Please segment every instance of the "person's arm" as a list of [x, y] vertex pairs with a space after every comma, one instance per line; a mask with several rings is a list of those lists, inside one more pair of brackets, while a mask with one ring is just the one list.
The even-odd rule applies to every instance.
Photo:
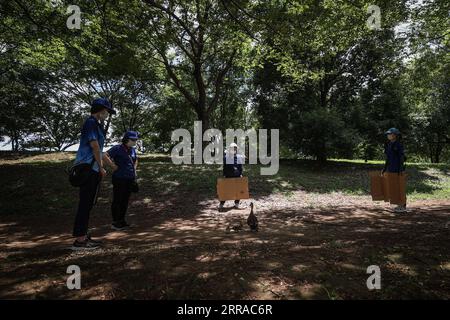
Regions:
[[399, 151], [398, 149], [400, 162], [399, 169], [399, 173], [403, 171], [405, 171], [405, 161], [406, 157], [405, 156], [403, 144], [399, 143]]
[[243, 165], [242, 164], [238, 164], [237, 166], [239, 173], [240, 177], [242, 177], [243, 173]]
[[384, 168], [383, 168], [381, 173], [382, 175], [386, 172], [388, 165], [387, 147], [386, 143], [384, 149], [386, 150], [384, 151], [385, 155], [385, 161]]
[[94, 157], [99, 166], [99, 171], [101, 176], [103, 177], [106, 175], [106, 171], [103, 167], [103, 163], [101, 153], [100, 147], [97, 140], [91, 140], [90, 143], [91, 149], [92, 147]]
[[99, 138], [98, 132], [98, 128], [99, 124], [94, 120], [92, 119], [88, 119], [85, 124], [83, 130], [85, 130], [89, 143], [89, 144], [92, 149], [94, 159], [97, 163], [99, 167], [99, 172], [101, 176], [102, 177], [106, 175], [106, 172], [104, 168], [103, 169], [102, 154], [101, 149], [98, 142]]
[[115, 171], [119, 168], [118, 167], [113, 161], [110, 157], [108, 153], [106, 153], [108, 152], [104, 153], [103, 157], [103, 161], [110, 167], [111, 167], [113, 171]]
[[243, 176], [243, 170], [244, 156], [239, 154], [237, 156], [237, 166], [240, 178], [241, 177]]
[[226, 157], [224, 157], [223, 160], [223, 177], [226, 177]]

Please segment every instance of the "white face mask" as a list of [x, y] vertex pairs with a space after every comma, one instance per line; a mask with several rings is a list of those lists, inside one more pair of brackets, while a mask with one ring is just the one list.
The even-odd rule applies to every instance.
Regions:
[[108, 118], [109, 114], [110, 113], [106, 110], [102, 110], [99, 115], [100, 121], [104, 121]]

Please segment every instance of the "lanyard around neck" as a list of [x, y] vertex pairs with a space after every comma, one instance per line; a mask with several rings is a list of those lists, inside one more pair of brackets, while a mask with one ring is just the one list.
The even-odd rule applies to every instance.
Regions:
[[122, 146], [129, 158], [133, 167], [134, 173], [136, 177], [137, 175], [134, 165], [134, 162], [132, 158], [130, 153], [131, 151], [131, 147], [129, 150], [130, 150], [130, 152], [129, 152], [127, 147], [123, 144], [120, 146]]

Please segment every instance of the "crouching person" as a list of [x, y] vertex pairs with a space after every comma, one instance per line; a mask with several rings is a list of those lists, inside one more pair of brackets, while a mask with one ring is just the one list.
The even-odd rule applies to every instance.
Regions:
[[[243, 171], [244, 156], [238, 153], [238, 147], [236, 143], [231, 143], [228, 148], [227, 152], [225, 154], [223, 161], [223, 176], [226, 178], [231, 178], [242, 177]], [[240, 200], [235, 200], [234, 205], [234, 209], [239, 209]], [[222, 211], [224, 207], [225, 201], [220, 201], [219, 207], [219, 211]]]
[[134, 131], [129, 131], [124, 134], [121, 144], [113, 146], [112, 148], [107, 151], [107, 155], [114, 163], [117, 167], [112, 176], [113, 192], [113, 199], [111, 208], [112, 218], [112, 228], [115, 230], [122, 230], [130, 227], [125, 218], [127, 211], [130, 196], [132, 192], [137, 192], [136, 171], [138, 162], [137, 155], [135, 148], [138, 138], [138, 132]]

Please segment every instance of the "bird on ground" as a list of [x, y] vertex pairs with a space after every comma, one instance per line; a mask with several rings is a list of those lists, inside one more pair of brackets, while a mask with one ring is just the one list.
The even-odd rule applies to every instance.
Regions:
[[240, 223], [229, 224], [226, 229], [226, 231], [227, 233], [232, 231], [234, 232], [238, 232], [242, 230], [243, 229], [243, 225], [241, 221], [238, 222]]
[[251, 231], [258, 231], [258, 221], [256, 216], [254, 212], [254, 205], [252, 201], [250, 205], [251, 209], [250, 213], [247, 219], [247, 223], [249, 226]]

